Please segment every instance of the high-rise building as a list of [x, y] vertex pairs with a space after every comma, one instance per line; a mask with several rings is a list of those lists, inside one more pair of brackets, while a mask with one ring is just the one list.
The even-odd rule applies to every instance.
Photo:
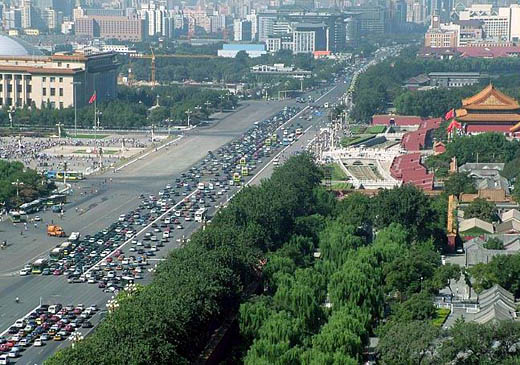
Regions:
[[258, 22], [256, 14], [248, 14], [246, 17], [247, 20], [251, 22], [251, 28], [252, 40], [256, 40], [258, 36], [258, 26], [257, 22]]
[[492, 5], [486, 4], [481, 4], [477, 5], [473, 5], [469, 8], [459, 12], [459, 20], [479, 20], [483, 22], [483, 29], [486, 39], [490, 40], [505, 41], [511, 40], [511, 34], [514, 33], [514, 37], [518, 37], [520, 30], [511, 28], [511, 24], [515, 23], [518, 25], [520, 13], [517, 6], [513, 6], [508, 8], [498, 8], [498, 12]]
[[24, 0], [21, 9], [22, 17], [21, 22], [22, 20], [22, 28], [27, 29], [32, 27], [33, 25], [33, 15], [34, 11], [32, 7], [31, 0]]
[[294, 3], [295, 7], [299, 9], [310, 10], [314, 9], [315, 6], [314, 1], [315, 0], [295, 0]]
[[86, 36], [91, 38], [96, 37], [100, 37], [106, 39], [114, 39], [126, 41], [142, 41], [144, 37], [144, 24], [143, 20], [137, 17], [121, 17], [103, 16], [99, 17], [93, 16], [87, 16], [75, 19], [75, 34]]
[[313, 24], [308, 23], [304, 24], [298, 24], [294, 26], [293, 35], [294, 46], [293, 51], [295, 53], [311, 53], [315, 51], [329, 51], [328, 46], [329, 30], [326, 24]]
[[9, 10], [4, 12], [3, 19], [3, 25], [4, 29], [8, 30], [13, 29], [20, 29], [22, 26], [22, 11], [19, 9], [15, 9], [13, 8]]
[[252, 25], [250, 21], [245, 20], [235, 19], [233, 24], [234, 38], [235, 41], [251, 41], [252, 39]]
[[346, 45], [346, 27], [345, 20], [352, 15], [342, 12], [320, 11], [306, 12], [308, 11], [296, 12], [287, 10], [279, 10], [274, 12], [258, 13], [258, 37], [259, 41], [265, 42], [270, 35], [276, 35], [275, 28], [286, 22], [291, 25], [300, 23], [311, 24], [325, 24], [328, 28], [329, 33], [328, 42], [328, 49], [332, 52], [338, 52], [344, 50]]
[[371, 34], [383, 34], [385, 31], [385, 8], [381, 6], [364, 6], [360, 7], [350, 8], [350, 10], [359, 13], [358, 20], [361, 34], [366, 35]]

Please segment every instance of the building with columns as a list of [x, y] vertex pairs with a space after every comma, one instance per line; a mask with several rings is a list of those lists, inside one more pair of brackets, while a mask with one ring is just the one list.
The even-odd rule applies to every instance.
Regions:
[[115, 53], [106, 53], [90, 55], [78, 54], [58, 54], [50, 56], [36, 56], [28, 54], [24, 55], [19, 52], [13, 56], [9, 52], [14, 45], [21, 46], [13, 39], [8, 37], [0, 36], [0, 107], [15, 108], [29, 106], [40, 108], [46, 106], [54, 108], [64, 108], [73, 107], [75, 102], [78, 107], [86, 105], [90, 97], [96, 92], [98, 102], [117, 97], [117, 66]]

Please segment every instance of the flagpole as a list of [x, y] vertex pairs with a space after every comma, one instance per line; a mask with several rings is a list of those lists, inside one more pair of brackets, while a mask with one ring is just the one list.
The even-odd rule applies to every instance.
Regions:
[[97, 122], [97, 93], [95, 89], [94, 91], [94, 104], [95, 108], [94, 119], [95, 137], [95, 140], [97, 140], [97, 127], [98, 129]]

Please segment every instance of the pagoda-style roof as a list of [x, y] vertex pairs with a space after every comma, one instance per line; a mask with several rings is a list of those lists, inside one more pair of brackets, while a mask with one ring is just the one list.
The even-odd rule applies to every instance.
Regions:
[[471, 97], [462, 100], [462, 105], [464, 109], [471, 110], [515, 110], [520, 109], [520, 106], [516, 100], [506, 95], [498, 90], [490, 83], [488, 86], [475, 95]]
[[483, 113], [471, 113], [461, 116], [457, 116], [457, 120], [461, 122], [481, 122], [498, 123], [502, 122], [503, 123], [516, 123], [520, 122], [520, 114], [510, 113], [505, 114]]

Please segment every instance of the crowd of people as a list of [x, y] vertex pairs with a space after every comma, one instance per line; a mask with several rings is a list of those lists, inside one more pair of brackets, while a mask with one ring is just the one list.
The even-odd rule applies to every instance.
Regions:
[[[62, 168], [65, 162], [67, 163], [67, 169], [84, 172], [95, 169], [101, 164], [104, 166], [110, 166], [119, 160], [119, 157], [111, 155], [97, 155], [98, 149], [111, 147], [119, 149], [124, 148], [146, 148], [151, 144], [151, 140], [145, 136], [128, 138], [124, 137], [109, 137], [101, 139], [68, 138], [59, 138], [17, 137], [0, 137], [0, 158], [11, 160], [16, 160], [22, 162], [27, 166], [41, 171], [46, 170], [56, 170]], [[89, 147], [93, 153], [77, 154], [63, 153], [65, 154], [56, 153], [56, 149], [61, 146], [63, 150], [65, 146], [84, 147]], [[45, 152], [50, 149], [54, 149], [53, 153]]]

